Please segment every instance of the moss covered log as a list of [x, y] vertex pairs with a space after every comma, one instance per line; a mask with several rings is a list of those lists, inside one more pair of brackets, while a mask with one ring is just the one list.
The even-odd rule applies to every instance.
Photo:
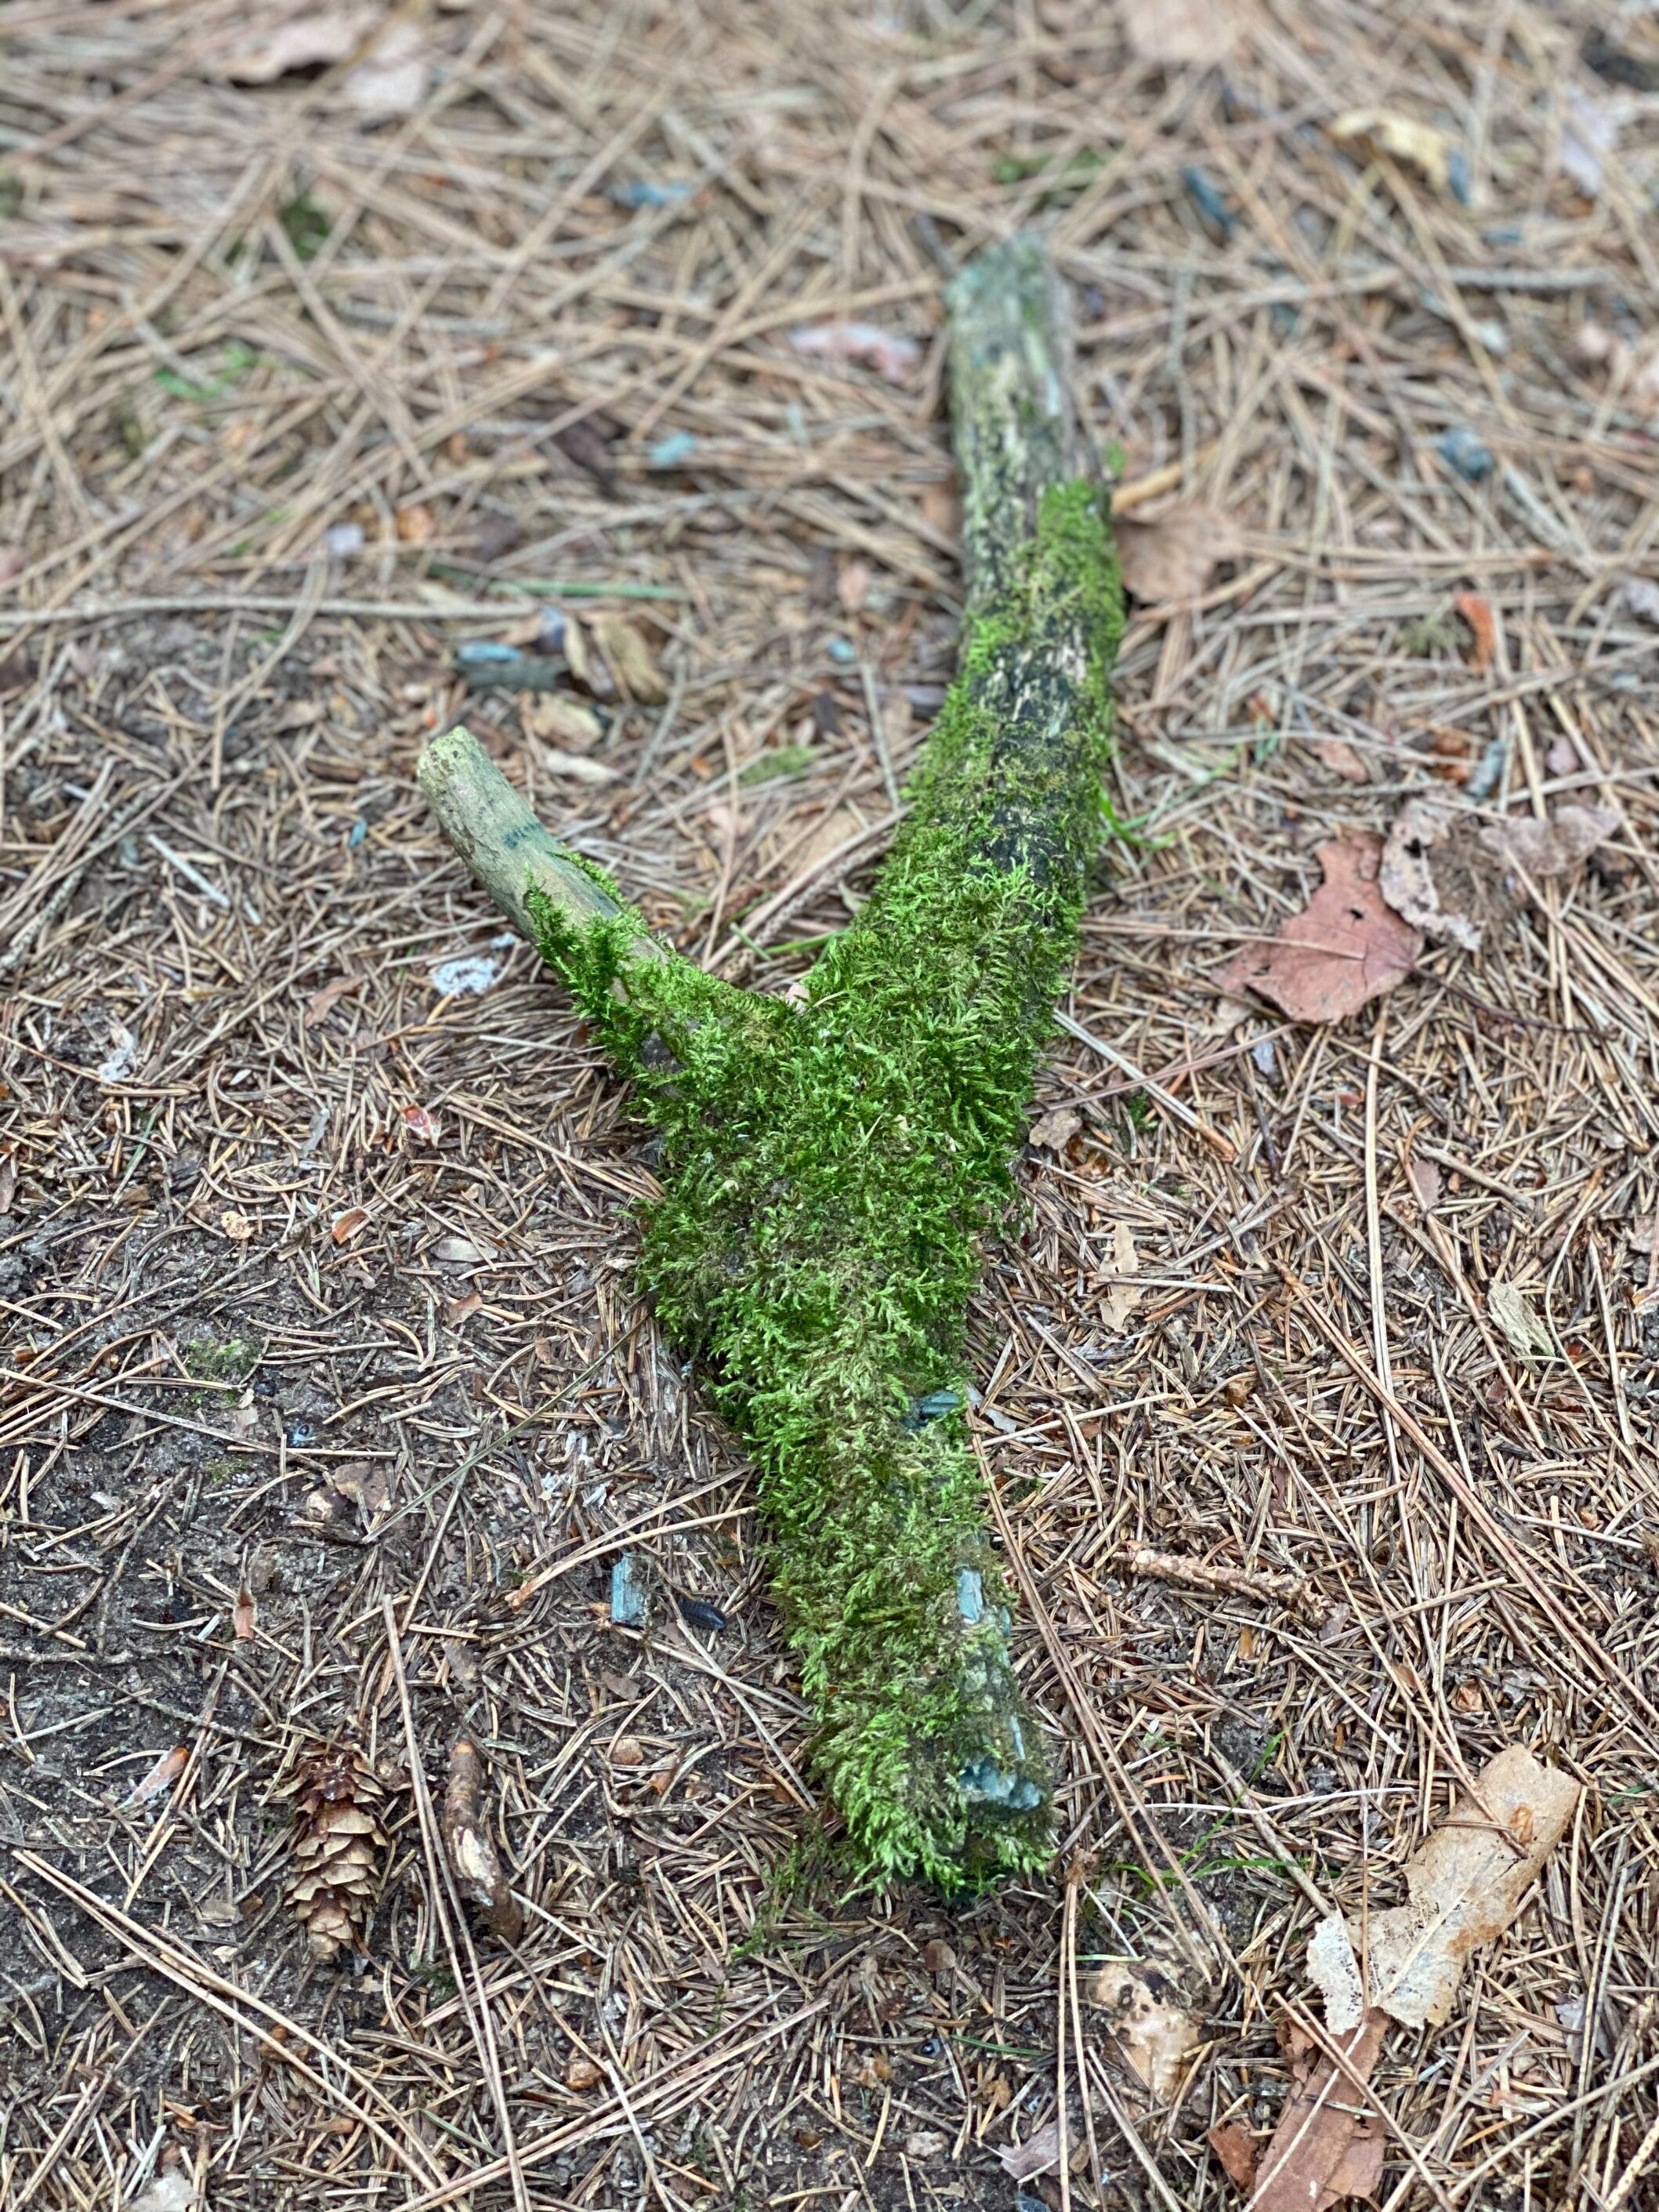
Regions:
[[816, 1765], [872, 1871], [926, 1875], [946, 1888], [1041, 1863], [1052, 1845], [1048, 1781], [1009, 1662], [1007, 1592], [984, 1528], [980, 1481], [965, 1431], [965, 1319], [981, 1241], [1006, 1203], [1036, 1066], [1069, 957], [1102, 825], [1110, 670], [1122, 622], [1104, 491], [1082, 459], [1070, 398], [1066, 301], [1043, 252], [1023, 239], [988, 253], [951, 292], [952, 416], [963, 489], [966, 608], [959, 671], [908, 789], [908, 813], [870, 900], [815, 964], [799, 1005], [737, 990], [661, 947], [616, 886], [549, 839], [463, 730], [434, 740], [418, 774], [451, 839], [577, 999], [663, 1146], [666, 1194], [646, 1220], [642, 1284], [673, 1340], [701, 1355], [712, 1397], [756, 1454], [774, 1583], [817, 1722]]

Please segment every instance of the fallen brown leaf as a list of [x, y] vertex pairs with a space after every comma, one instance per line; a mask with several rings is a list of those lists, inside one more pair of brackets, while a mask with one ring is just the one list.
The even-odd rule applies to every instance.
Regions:
[[1434, 1162], [1413, 1156], [1407, 1165], [1407, 1174], [1412, 1188], [1420, 1205], [1428, 1209], [1436, 1204], [1441, 1194], [1443, 1180], [1440, 1170]]
[[1524, 885], [1571, 876], [1620, 826], [1612, 810], [1566, 806], [1547, 823], [1527, 817], [1488, 823], [1444, 802], [1418, 799], [1407, 802], [1392, 825], [1383, 850], [1380, 881], [1382, 896], [1411, 926], [1475, 953], [1482, 949], [1487, 932], [1508, 921], [1523, 895]]
[[1536, 1761], [1524, 1746], [1511, 1745], [1486, 1764], [1469, 1792], [1434, 1830], [1405, 1868], [1408, 1903], [1367, 1916], [1363, 1927], [1334, 1914], [1320, 1923], [1308, 1948], [1308, 1972], [1323, 1995], [1328, 2040], [1346, 2063], [1340, 2066], [1293, 2022], [1286, 2033], [1293, 2081], [1250, 2200], [1252, 2212], [1322, 2212], [1347, 2196], [1372, 2197], [1381, 2179], [1385, 2145], [1381, 2126], [1365, 2115], [1353, 2084], [1370, 2080], [1390, 2018], [1414, 2030], [1444, 2025], [1471, 1951], [1502, 1936], [1573, 1814], [1580, 1792], [1573, 1778]]
[[886, 380], [896, 385], [906, 382], [921, 362], [921, 348], [915, 339], [866, 322], [847, 321], [804, 326], [789, 331], [790, 345], [802, 355], [832, 360], [848, 360], [869, 364]]
[[[1577, 1803], [1580, 1786], [1571, 1776], [1538, 1762], [1523, 1745], [1509, 1745], [1477, 1774], [1473, 1789], [1431, 1833], [1405, 1868], [1409, 1903], [1369, 1917], [1364, 1934], [1368, 2002], [1413, 2029], [1444, 2024], [1470, 1952], [1504, 1933], [1545, 1860], [1560, 1839]], [[1327, 2019], [1334, 2032], [1352, 2024], [1340, 2013], [1334, 2020], [1328, 1995]], [[1321, 1935], [1340, 1923], [1322, 1923]]]
[[1501, 862], [1516, 866], [1534, 882], [1556, 878], [1575, 872], [1597, 848], [1609, 839], [1620, 827], [1620, 817], [1610, 809], [1565, 806], [1548, 822], [1521, 817], [1487, 825], [1481, 832], [1481, 842]]
[[527, 696], [523, 715], [527, 727], [535, 738], [584, 751], [597, 743], [603, 732], [597, 714], [580, 702], [562, 693], [548, 693]]
[[1076, 1109], [1069, 1105], [1060, 1105], [1048, 1109], [1032, 1124], [1028, 1134], [1028, 1141], [1035, 1146], [1060, 1154], [1082, 1125], [1082, 1117]]
[[1158, 604], [1188, 601], [1202, 594], [1218, 562], [1235, 559], [1241, 547], [1238, 533], [1230, 517], [1218, 510], [1198, 503], [1173, 507], [1154, 519], [1121, 519], [1115, 524], [1114, 534], [1124, 590], [1139, 601]]
[[1043, 2174], [1060, 2162], [1060, 2136], [1058, 2118], [1054, 2115], [1020, 2142], [998, 2148], [997, 2157], [1006, 2174], [1018, 2185]]
[[1474, 592], [1462, 592], [1455, 596], [1454, 608], [1471, 630], [1474, 642], [1468, 665], [1474, 672], [1482, 673], [1491, 667], [1497, 658], [1500, 635], [1499, 616], [1490, 600]]
[[1170, 1976], [1152, 1961], [1133, 1960], [1109, 1961], [1097, 1975], [1091, 1993], [1094, 2002], [1106, 2009], [1116, 2045], [1135, 2075], [1160, 2103], [1169, 2103], [1176, 2094], [1201, 2034], [1198, 2020], [1181, 2000], [1181, 1992]]
[[1529, 1361], [1554, 1356], [1555, 1347], [1552, 1333], [1543, 1316], [1534, 1310], [1526, 1292], [1511, 1281], [1493, 1280], [1487, 1285], [1487, 1305], [1489, 1316], [1517, 1355]]
[[340, 88], [347, 103], [362, 115], [383, 117], [410, 114], [422, 105], [430, 83], [431, 68], [425, 50], [425, 37], [419, 23], [407, 20], [391, 21], [361, 62], [347, 72]]
[[1386, 156], [1414, 171], [1437, 193], [1449, 192], [1451, 184], [1451, 145], [1444, 133], [1413, 118], [1383, 110], [1357, 110], [1342, 115], [1328, 125], [1328, 134], [1334, 143], [1358, 160], [1367, 161]]
[[345, 60], [372, 32], [379, 10], [373, 5], [323, 9], [295, 17], [241, 48], [221, 65], [222, 75], [234, 83], [254, 85], [271, 82], [285, 74], [303, 70], [331, 66]]
[[354, 979], [342, 976], [335, 978], [310, 995], [306, 1003], [302, 1024], [308, 1030], [319, 1024], [341, 999], [358, 988]]
[[1296, 1021], [1338, 1022], [1395, 987], [1413, 969], [1423, 949], [1423, 935], [1387, 905], [1378, 883], [1383, 852], [1382, 840], [1370, 833], [1353, 831], [1326, 843], [1317, 850], [1325, 880], [1304, 912], [1284, 923], [1271, 944], [1249, 945], [1209, 978], [1213, 988], [1231, 993], [1252, 988]]
[[371, 1462], [349, 1462], [332, 1470], [327, 1478], [330, 1486], [340, 1495], [354, 1503], [368, 1520], [372, 1518], [387, 1501], [391, 1494], [390, 1480], [386, 1468]]
[[618, 771], [583, 754], [574, 754], [544, 744], [538, 754], [538, 764], [549, 775], [562, 777], [592, 787], [602, 787], [619, 781]]
[[1114, 1225], [1112, 1235], [1111, 1271], [1115, 1279], [1108, 1285], [1103, 1302], [1103, 1321], [1105, 1330], [1115, 1334], [1121, 1332], [1144, 1294], [1140, 1285], [1125, 1279], [1139, 1273], [1139, 1259], [1132, 1231], [1126, 1222], [1120, 1221]]
[[634, 624], [620, 615], [605, 614], [594, 619], [594, 635], [619, 684], [633, 699], [644, 703], [661, 703], [669, 696], [669, 689], [642, 635]]
[[1255, 2180], [1259, 2146], [1249, 2130], [1235, 2120], [1212, 2125], [1208, 2131], [1208, 2140], [1227, 2176], [1242, 2191], [1249, 2191]]
[[1119, 0], [1120, 12], [1129, 46], [1139, 59], [1164, 67], [1207, 66], [1224, 59], [1236, 44], [1243, 27], [1243, 11], [1235, 0]]
[[1270, 2143], [1261, 2157], [1249, 2212], [1322, 2212], [1351, 2197], [1373, 2197], [1382, 2178], [1387, 2141], [1379, 2120], [1364, 2113], [1355, 2081], [1369, 2081], [1380, 2053], [1388, 2021], [1375, 2010], [1352, 2033], [1330, 2038], [1344, 2063], [1340, 2065], [1292, 2023], [1285, 2038], [1292, 2070], [1291, 2086]]
[[836, 592], [841, 605], [848, 613], [860, 611], [867, 598], [872, 579], [868, 563], [854, 560], [842, 568], [837, 579]]
[[1370, 770], [1364, 757], [1348, 739], [1340, 737], [1327, 737], [1310, 740], [1310, 750], [1322, 764], [1345, 781], [1358, 784], [1370, 781]]
[[1505, 890], [1492, 856], [1481, 843], [1479, 818], [1440, 801], [1416, 799], [1408, 801], [1391, 825], [1383, 851], [1380, 876], [1382, 896], [1411, 926], [1473, 952], [1480, 951], [1486, 930], [1507, 919], [1516, 902]]
[[593, 690], [593, 669], [584, 626], [574, 617], [567, 612], [564, 622], [563, 650], [573, 677], [586, 690]]
[[334, 1218], [331, 1228], [332, 1241], [337, 1245], [343, 1245], [353, 1239], [368, 1224], [370, 1218], [368, 1210], [360, 1206], [346, 1209]]

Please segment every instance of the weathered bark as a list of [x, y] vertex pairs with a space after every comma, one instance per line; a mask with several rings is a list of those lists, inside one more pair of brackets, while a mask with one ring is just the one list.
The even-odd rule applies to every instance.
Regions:
[[418, 774], [452, 842], [577, 996], [663, 1143], [667, 1194], [647, 1222], [641, 1276], [667, 1329], [702, 1356], [713, 1397], [755, 1450], [777, 1594], [819, 1723], [817, 1763], [872, 1871], [922, 1873], [946, 1886], [1040, 1862], [1050, 1845], [1047, 1780], [1007, 1656], [1008, 1613], [963, 1424], [965, 1316], [981, 1237], [1006, 1201], [1037, 1054], [1049, 1028], [1103, 817], [1100, 779], [1109, 742], [1108, 677], [1122, 619], [1103, 495], [1083, 466], [1070, 394], [1066, 298], [1040, 247], [1016, 240], [973, 265], [951, 289], [953, 414], [963, 483], [968, 598], [960, 671], [911, 781], [908, 814], [869, 902], [812, 969], [800, 1006], [734, 990], [652, 942], [638, 916], [532, 822], [465, 734], [453, 731], [430, 746]]

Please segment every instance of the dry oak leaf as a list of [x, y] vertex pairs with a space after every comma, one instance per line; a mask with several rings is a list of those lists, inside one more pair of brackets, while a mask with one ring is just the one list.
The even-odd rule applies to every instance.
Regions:
[[1243, 30], [1243, 11], [1235, 0], [1119, 0], [1119, 9], [1128, 45], [1139, 59], [1162, 67], [1208, 66], [1226, 58]]
[[1240, 537], [1231, 518], [1220, 511], [1200, 503], [1176, 505], [1152, 519], [1123, 518], [1115, 522], [1114, 535], [1123, 587], [1133, 599], [1153, 604], [1189, 601], [1203, 593], [1218, 563], [1236, 558], [1241, 549]]
[[1284, 923], [1272, 943], [1251, 945], [1210, 977], [1212, 987], [1231, 994], [1253, 988], [1296, 1021], [1338, 1022], [1395, 987], [1413, 969], [1424, 948], [1422, 933], [1387, 905], [1379, 884], [1383, 840], [1370, 833], [1352, 831], [1322, 845], [1316, 854], [1326, 879], [1304, 911]]

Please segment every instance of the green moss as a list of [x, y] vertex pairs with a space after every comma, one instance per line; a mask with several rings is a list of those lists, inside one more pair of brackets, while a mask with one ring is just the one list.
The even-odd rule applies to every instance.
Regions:
[[752, 786], [773, 780], [804, 774], [817, 765], [820, 756], [810, 746], [791, 743], [762, 753], [739, 772], [738, 781], [744, 786]]
[[818, 1723], [816, 1762], [873, 1873], [924, 1875], [946, 1888], [1042, 1863], [1051, 1846], [1047, 1783], [1007, 1659], [1006, 1589], [983, 1528], [981, 1481], [959, 1410], [966, 1400], [965, 1316], [982, 1238], [1007, 1200], [1035, 1066], [1070, 951], [1103, 817], [1100, 781], [1109, 744], [1109, 672], [1122, 623], [1103, 502], [1094, 486], [1073, 483], [1044, 494], [1035, 538], [1006, 561], [999, 597], [970, 616], [960, 668], [909, 790], [910, 811], [872, 896], [811, 969], [801, 1006], [750, 995], [678, 963], [638, 957], [645, 925], [635, 913], [576, 928], [532, 892], [541, 951], [574, 993], [664, 1139], [669, 1188], [646, 1224], [643, 1280], [666, 1328], [707, 1360], [716, 1401], [757, 1455], [775, 1584]]
[[184, 1363], [188, 1372], [199, 1380], [228, 1382], [244, 1382], [258, 1364], [262, 1347], [251, 1340], [232, 1337], [221, 1344], [204, 1338], [192, 1341], [185, 1350]]

